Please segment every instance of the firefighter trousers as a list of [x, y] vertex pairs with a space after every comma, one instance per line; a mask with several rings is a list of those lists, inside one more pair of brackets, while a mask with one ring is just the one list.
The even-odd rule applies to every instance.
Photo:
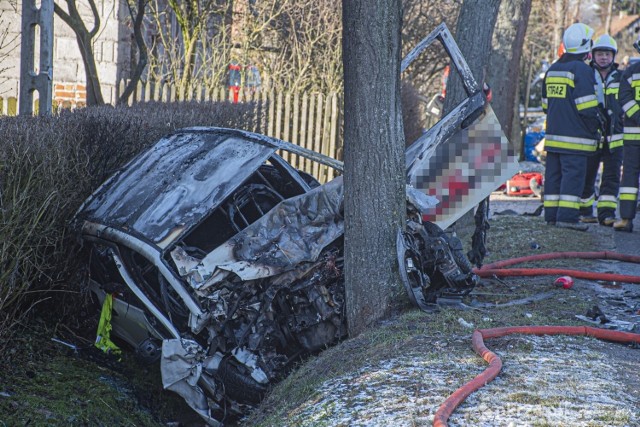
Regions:
[[580, 197], [584, 189], [588, 155], [547, 152], [545, 171], [545, 183], [544, 206], [545, 220], [552, 223], [559, 222], [577, 223], [579, 219]]
[[581, 198], [580, 215], [587, 216], [593, 215], [593, 205], [595, 198], [596, 180], [600, 162], [602, 162], [602, 171], [597, 200], [597, 213], [598, 221], [601, 222], [608, 218], [615, 218], [615, 213], [617, 206], [617, 198], [620, 185], [620, 181], [622, 160], [622, 150], [610, 151], [607, 143], [605, 146], [594, 155], [587, 158], [587, 166], [584, 191], [582, 193]]
[[619, 209], [620, 217], [624, 219], [634, 219], [636, 214], [636, 209], [638, 197], [638, 187], [640, 172], [640, 145], [634, 144], [629, 144], [625, 143], [623, 150], [624, 150], [623, 171], [619, 194]]

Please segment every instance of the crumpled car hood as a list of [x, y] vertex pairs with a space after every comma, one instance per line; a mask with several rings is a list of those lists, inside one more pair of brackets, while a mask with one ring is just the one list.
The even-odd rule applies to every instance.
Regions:
[[[300, 196], [282, 201], [261, 218], [240, 232], [200, 260], [190, 256], [179, 246], [170, 253], [181, 276], [187, 276], [190, 284], [200, 296], [205, 296], [209, 293], [208, 289], [226, 278], [230, 271], [245, 281], [277, 275], [295, 268], [304, 262], [312, 262], [316, 260], [323, 249], [342, 235], [344, 231], [343, 217], [341, 212], [344, 194], [343, 180], [341, 176]], [[433, 208], [438, 202], [435, 198], [423, 194], [407, 186], [407, 197], [410, 203], [418, 204], [423, 209]]]
[[305, 194], [283, 201], [258, 220], [238, 233], [228, 241], [211, 252], [201, 261], [187, 255], [182, 248], [177, 247], [171, 254], [180, 274], [189, 276], [191, 286], [202, 295], [206, 293], [206, 289], [224, 279], [228, 272], [233, 272], [243, 280], [248, 280], [273, 276], [293, 268], [303, 262], [314, 261], [324, 247], [343, 234], [343, 223], [340, 211], [343, 198], [342, 176], [318, 187]]

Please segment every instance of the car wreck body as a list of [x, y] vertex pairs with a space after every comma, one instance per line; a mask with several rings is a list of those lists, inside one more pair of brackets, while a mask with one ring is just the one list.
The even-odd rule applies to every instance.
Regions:
[[[244, 414], [259, 401], [270, 386], [285, 377], [295, 362], [346, 337], [343, 270], [343, 186], [341, 176], [321, 185], [314, 178], [295, 169], [278, 154], [282, 149], [340, 171], [343, 163], [284, 141], [244, 131], [218, 128], [188, 128], [173, 133], [142, 153], [97, 189], [78, 211], [74, 224], [91, 255], [90, 286], [101, 301], [113, 298], [112, 331], [151, 363], [160, 359], [163, 386], [179, 394], [211, 426]], [[436, 205], [437, 199], [407, 185], [407, 230], [398, 233], [398, 262], [410, 299], [423, 309], [428, 309], [442, 296], [460, 297], [470, 292], [477, 282], [459, 240], [433, 223], [423, 221], [423, 214]], [[456, 119], [445, 122], [455, 127], [472, 114], [471, 107], [456, 112]], [[410, 147], [417, 157], [434, 148], [433, 143], [418, 151]]]
[[[344, 313], [342, 183], [341, 176], [323, 185], [305, 178], [275, 153], [282, 143], [251, 133], [225, 129], [188, 129], [168, 136], [137, 158], [96, 192], [78, 214], [83, 239], [90, 244], [92, 286], [102, 300], [107, 293], [114, 295], [112, 327], [115, 335], [125, 340], [151, 361], [161, 357], [164, 386], [181, 394], [193, 408], [212, 424], [226, 414], [243, 414], [247, 405], [257, 404], [269, 385], [281, 379], [296, 360], [335, 343], [347, 335]], [[410, 225], [405, 237], [411, 239], [412, 279], [420, 282], [420, 301], [433, 302], [443, 291], [465, 293], [472, 289], [476, 279], [468, 263], [455, 263], [464, 258], [459, 240], [446, 236], [436, 225], [420, 225], [419, 207], [431, 206], [433, 200], [409, 188]]]

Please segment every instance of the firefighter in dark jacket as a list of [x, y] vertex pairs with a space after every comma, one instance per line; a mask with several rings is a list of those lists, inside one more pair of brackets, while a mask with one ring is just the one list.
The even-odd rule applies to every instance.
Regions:
[[[615, 213], [617, 206], [617, 197], [620, 184], [620, 176], [622, 160], [623, 133], [622, 116], [622, 108], [618, 101], [620, 77], [622, 73], [618, 69], [618, 64], [614, 62], [617, 51], [617, 43], [610, 35], [604, 34], [595, 40], [592, 50], [593, 57], [590, 64], [593, 69], [596, 82], [596, 95], [605, 122], [603, 132], [602, 144], [593, 156], [588, 157], [585, 189], [582, 194], [580, 212], [580, 221], [586, 223], [599, 223], [606, 226], [612, 226], [616, 220]], [[601, 161], [603, 166], [597, 201], [597, 217], [593, 217], [593, 204], [595, 200], [595, 186], [597, 174]]]
[[593, 30], [585, 24], [577, 23], [570, 26], [563, 35], [563, 43], [566, 51], [559, 60], [552, 64], [546, 74], [543, 89], [542, 106], [547, 115], [545, 144], [546, 156], [544, 208], [546, 222], [551, 225], [584, 231], [588, 229], [588, 225], [579, 223], [580, 200], [585, 184], [587, 159], [595, 153], [600, 139], [601, 118], [596, 97], [594, 71], [584, 62], [591, 52]]
[[[619, 100], [624, 113], [624, 152], [622, 181], [620, 186], [618, 207], [621, 219], [613, 224], [615, 231], [624, 231], [631, 232], [633, 228], [633, 220], [636, 214], [638, 191], [638, 185], [640, 173], [640, 61], [628, 67], [623, 73], [620, 82]], [[634, 47], [640, 54], [640, 38], [635, 42]]]

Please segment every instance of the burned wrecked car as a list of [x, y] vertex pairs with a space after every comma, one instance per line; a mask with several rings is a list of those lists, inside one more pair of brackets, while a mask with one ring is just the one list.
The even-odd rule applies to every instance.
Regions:
[[[74, 223], [90, 255], [90, 286], [110, 313], [112, 333], [150, 362], [159, 361], [164, 387], [177, 393], [211, 426], [244, 414], [259, 401], [270, 386], [284, 377], [298, 359], [334, 344], [346, 336], [343, 271], [343, 188], [341, 176], [323, 184], [286, 162], [280, 154], [286, 151], [340, 171], [343, 163], [284, 141], [244, 131], [218, 128], [193, 128], [176, 131], [139, 155], [99, 187], [78, 211]], [[398, 235], [398, 258], [403, 279], [412, 301], [425, 310], [442, 297], [460, 297], [471, 292], [477, 281], [458, 239], [441, 228], [468, 203], [473, 203], [478, 180], [460, 201], [451, 191], [447, 212], [438, 211], [437, 193], [430, 194], [429, 161], [443, 143], [480, 125], [483, 142], [491, 144], [491, 115], [481, 102], [457, 109], [453, 118], [444, 118], [407, 149], [407, 228]], [[444, 25], [431, 35], [447, 45], [452, 42]], [[462, 130], [459, 124], [481, 109], [483, 113]], [[500, 175], [505, 168], [498, 157], [491, 167]], [[467, 146], [472, 145], [468, 137], [457, 137]], [[454, 151], [452, 162], [461, 161]]]
[[[289, 148], [301, 155], [310, 154], [277, 140], [237, 130], [196, 128], [182, 130], [165, 138], [138, 157], [96, 191], [78, 214], [82, 236], [91, 251], [91, 283], [101, 299], [113, 294], [112, 331], [149, 360], [160, 358], [164, 386], [181, 394], [209, 423], [222, 419], [224, 414], [240, 414], [259, 401], [267, 386], [282, 378], [298, 358], [334, 344], [347, 334], [344, 314], [342, 177], [321, 185], [296, 171], [277, 154], [276, 149]], [[436, 203], [427, 196], [408, 187], [410, 257], [411, 264], [407, 277], [419, 284], [416, 298], [433, 301], [442, 291], [463, 294], [472, 290], [476, 279], [457, 239], [447, 238], [436, 224], [421, 224], [420, 212]], [[340, 167], [334, 160], [314, 154], [315, 160]]]

